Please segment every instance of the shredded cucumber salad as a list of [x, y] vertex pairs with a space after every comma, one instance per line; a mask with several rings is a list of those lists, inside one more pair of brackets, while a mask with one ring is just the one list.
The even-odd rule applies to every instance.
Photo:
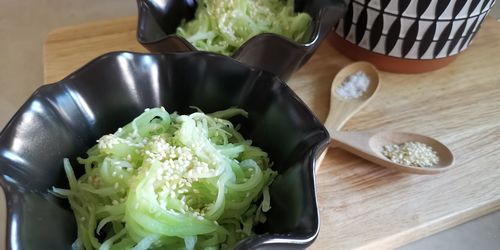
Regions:
[[282, 35], [296, 41], [302, 41], [305, 37], [308, 27], [311, 22], [311, 17], [306, 13], [294, 13], [294, 0], [198, 0], [198, 6], [193, 20], [184, 23], [178, 27], [177, 32], [179, 36], [183, 37], [200, 50], [210, 51], [226, 55], [230, 55], [246, 41], [256, 35], [263, 33], [274, 33]]
[[244, 110], [233, 108], [206, 115], [200, 111], [187, 115], [170, 114], [163, 108], [149, 109], [113, 134], [106, 135], [97, 140], [98, 144], [87, 151], [88, 158], [78, 158], [78, 162], [83, 165], [85, 172], [80, 178], [76, 178], [68, 159], [64, 159], [64, 167], [69, 183], [70, 189], [53, 188], [53, 192], [68, 199], [75, 215], [78, 229], [78, 238], [72, 246], [77, 249], [135, 249], [217, 249], [231, 248], [240, 240], [252, 234], [252, 229], [255, 224], [266, 221], [264, 213], [270, 209], [269, 186], [277, 173], [271, 169], [267, 153], [252, 145], [251, 140], [245, 140], [228, 118], [238, 115], [248, 116]]

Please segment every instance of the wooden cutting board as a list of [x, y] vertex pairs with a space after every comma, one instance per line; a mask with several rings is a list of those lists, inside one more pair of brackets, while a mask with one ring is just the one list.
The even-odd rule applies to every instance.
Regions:
[[[433, 136], [450, 146], [456, 155], [456, 167], [448, 172], [434, 176], [424, 176], [404, 174], [385, 169], [358, 158], [340, 149], [330, 149], [317, 174], [317, 193], [320, 205], [321, 232], [312, 249], [349, 249], [356, 248], [387, 249], [397, 247], [488, 213], [500, 209], [500, 23], [488, 18], [470, 48], [459, 56], [457, 60], [445, 68], [429, 73], [412, 75], [381, 73], [381, 89], [368, 106], [350, 120], [343, 128], [349, 130], [377, 129], [409, 131]], [[108, 51], [125, 50], [146, 52], [135, 40], [136, 18], [125, 18], [59, 29], [51, 33], [46, 40], [44, 51], [45, 79], [47, 83], [58, 81], [90, 60]], [[292, 77], [289, 84], [322, 121], [326, 118], [329, 101], [329, 86], [337, 71], [351, 61], [336, 52], [329, 41], [325, 41], [307, 64]]]

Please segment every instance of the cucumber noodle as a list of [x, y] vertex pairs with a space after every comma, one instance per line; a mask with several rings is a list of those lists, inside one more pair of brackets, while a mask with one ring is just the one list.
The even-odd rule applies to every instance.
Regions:
[[219, 53], [226, 55], [230, 55], [244, 43], [253, 36], [263, 33], [274, 33], [282, 35], [296, 41], [302, 41], [311, 22], [311, 17], [306, 13], [294, 13], [294, 0], [198, 0], [198, 6], [193, 20], [181, 24], [177, 30], [177, 34], [193, 44], [197, 49]]
[[236, 115], [248, 115], [244, 110], [233, 108], [207, 115], [200, 111], [187, 115], [170, 114], [162, 108], [149, 109], [113, 134], [106, 135], [97, 140], [98, 144], [87, 151], [88, 158], [78, 158], [78, 162], [84, 166], [85, 172], [80, 178], [76, 178], [68, 159], [64, 159], [64, 167], [69, 183], [70, 189], [53, 188], [55, 194], [68, 198], [77, 222], [78, 238], [72, 246], [78, 249], [208, 249], [231, 248], [240, 240], [253, 234], [252, 229], [255, 224], [265, 221], [264, 212], [270, 209], [269, 186], [276, 175], [275, 171], [271, 170], [268, 155], [259, 148], [251, 145], [251, 141], [244, 139], [231, 122], [226, 119]]

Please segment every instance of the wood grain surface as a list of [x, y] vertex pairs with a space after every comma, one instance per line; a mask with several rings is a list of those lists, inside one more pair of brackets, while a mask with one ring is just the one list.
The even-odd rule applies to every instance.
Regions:
[[[339, 149], [329, 149], [317, 174], [317, 193], [320, 205], [321, 221], [321, 233], [311, 249], [391, 249], [488, 213], [500, 209], [500, 26], [494, 19], [487, 19], [469, 49], [462, 53], [455, 62], [444, 68], [433, 72], [415, 75], [381, 73], [381, 87], [371, 103], [348, 121], [343, 128], [347, 130], [377, 129], [409, 131], [435, 137], [449, 146], [456, 154], [456, 166], [447, 172], [432, 176], [404, 174], [374, 165]], [[58, 81], [93, 58], [106, 52], [118, 50], [145, 51], [135, 40], [135, 17], [65, 28], [55, 31], [49, 35], [44, 48], [45, 78], [46, 83]], [[352, 61], [338, 54], [329, 41], [325, 41], [307, 64], [294, 75], [289, 84], [322, 121], [326, 118], [329, 105], [330, 83], [338, 70]]]

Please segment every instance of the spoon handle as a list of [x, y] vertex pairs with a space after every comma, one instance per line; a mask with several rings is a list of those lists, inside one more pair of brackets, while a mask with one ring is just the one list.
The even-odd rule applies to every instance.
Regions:
[[332, 140], [331, 145], [336, 146], [362, 158], [372, 162], [379, 165], [386, 166], [387, 168], [387, 160], [383, 159], [382, 156], [373, 151], [370, 145], [370, 139], [375, 133], [370, 131], [354, 132], [340, 132], [338, 131], [330, 134]]
[[[331, 98], [331, 103], [330, 107], [334, 107], [335, 109], [330, 108], [331, 111], [328, 115], [327, 119], [324, 124], [325, 126], [328, 130], [330, 134], [334, 133], [335, 131], [339, 131], [342, 127], [349, 119], [354, 113], [352, 109], [349, 105], [345, 105], [345, 102], [340, 102], [335, 99], [337, 98]], [[341, 110], [344, 112], [334, 112], [337, 110]]]
[[335, 131], [330, 134], [332, 140], [331, 144], [336, 144], [334, 145], [350, 152], [355, 150], [358, 151], [363, 151], [367, 153], [372, 152], [370, 146], [369, 141], [374, 132], [366, 131], [345, 132], [343, 131]]
[[346, 101], [340, 100], [336, 97], [334, 93], [331, 93], [330, 104], [330, 111], [324, 124], [330, 133], [341, 130], [343, 126], [349, 119], [366, 105], [370, 101], [372, 97], [370, 97], [364, 100], [354, 100]]

